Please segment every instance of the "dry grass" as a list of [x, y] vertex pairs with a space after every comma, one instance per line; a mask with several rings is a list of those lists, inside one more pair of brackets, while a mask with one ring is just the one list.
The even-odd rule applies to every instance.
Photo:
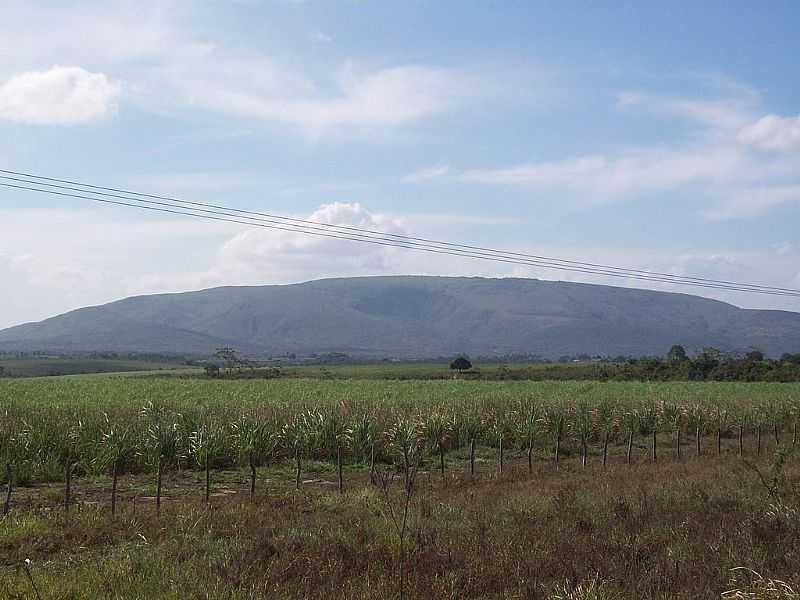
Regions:
[[751, 569], [741, 567], [732, 570], [735, 587], [722, 593], [722, 598], [726, 600], [793, 600], [800, 599], [800, 593], [794, 591], [791, 585], [782, 580], [766, 578]]
[[[753, 472], [731, 459], [612, 466], [606, 473], [594, 462], [585, 472], [577, 459], [564, 460], [559, 471], [542, 462], [529, 477], [523, 459], [516, 459], [500, 478], [484, 463], [477, 480], [452, 475], [442, 482], [437, 475], [420, 474], [412, 512], [407, 561], [408, 598], [686, 598], [769, 598], [796, 598], [800, 549], [800, 518], [791, 493], [780, 504], [771, 502]], [[166, 503], [159, 519], [151, 504], [140, 503], [134, 516], [128, 503], [113, 521], [105, 504], [82, 504], [68, 516], [54, 509], [15, 510], [0, 525], [0, 574], [10, 599], [31, 598], [31, 589], [20, 566], [25, 558], [33, 559], [32, 573], [45, 598], [398, 598], [397, 541], [391, 530], [386, 501], [362, 471], [341, 496], [332, 485], [309, 484], [298, 493], [276, 483], [253, 502], [246, 501], [246, 481], [226, 484], [239, 493], [213, 497], [211, 510], [203, 506], [200, 487], [189, 488]], [[800, 480], [800, 470], [791, 460], [785, 470], [786, 485], [792, 487]], [[765, 577], [732, 569], [746, 564]], [[278, 470], [271, 478], [277, 483], [283, 475]]]

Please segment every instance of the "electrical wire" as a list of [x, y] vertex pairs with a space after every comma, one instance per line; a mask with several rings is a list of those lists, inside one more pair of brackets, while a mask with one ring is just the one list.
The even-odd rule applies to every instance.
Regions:
[[[0, 169], [0, 179], [15, 181], [15, 184], [0, 182], [1, 186], [136, 208], [234, 223], [296, 233], [462, 257], [566, 271], [662, 283], [772, 295], [800, 297], [800, 290], [668, 274], [524, 254], [395, 234], [348, 226], [341, 226], [253, 211], [247, 211], [214, 204], [184, 201], [173, 198], [93, 185]], [[61, 192], [32, 185], [65, 190]]]

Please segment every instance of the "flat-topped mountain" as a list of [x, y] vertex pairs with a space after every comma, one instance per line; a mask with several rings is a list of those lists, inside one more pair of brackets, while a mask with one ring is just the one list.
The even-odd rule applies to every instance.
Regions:
[[341, 352], [360, 357], [427, 358], [465, 352], [474, 355], [529, 353], [549, 357], [580, 353], [614, 355], [663, 354], [677, 342], [692, 350], [712, 346], [725, 350], [759, 349], [770, 355], [800, 351], [800, 312], [742, 309], [723, 302], [691, 295], [595, 285], [535, 280], [406, 276], [329, 279], [298, 284], [249, 287], [224, 287], [191, 292], [133, 297], [99, 306], [79, 309], [35, 323], [24, 324], [0, 331], [0, 350], [94, 351], [208, 353], [221, 346], [231, 346], [250, 354], [316, 353]]

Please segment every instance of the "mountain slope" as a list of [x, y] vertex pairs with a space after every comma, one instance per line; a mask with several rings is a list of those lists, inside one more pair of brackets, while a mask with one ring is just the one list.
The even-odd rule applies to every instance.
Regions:
[[675, 342], [692, 349], [712, 345], [726, 350], [758, 348], [770, 355], [800, 351], [800, 314], [782, 311], [745, 310], [725, 303], [690, 295], [583, 284], [520, 279], [413, 277], [373, 277], [323, 280], [285, 286], [225, 287], [193, 292], [134, 297], [103, 305], [74, 311], [36, 323], [25, 324], [0, 331], [0, 350], [120, 351], [206, 353], [226, 344], [257, 354], [344, 352], [357, 356], [433, 357], [463, 352], [480, 355], [526, 352], [551, 357], [567, 354], [662, 354]]

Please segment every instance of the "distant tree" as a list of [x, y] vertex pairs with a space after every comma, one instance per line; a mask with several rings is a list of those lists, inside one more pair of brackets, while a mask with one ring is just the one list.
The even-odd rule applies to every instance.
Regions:
[[0, 377], [3, 377], [5, 373], [5, 367], [1, 366], [0, 367]]
[[787, 363], [800, 366], [800, 353], [794, 354], [786, 353], [781, 356], [781, 361]]
[[204, 368], [206, 376], [211, 378], [215, 378], [219, 377], [220, 373], [220, 368], [215, 364], [207, 364]]
[[745, 360], [752, 362], [762, 362], [765, 357], [763, 352], [756, 350], [749, 352], [745, 355]]
[[472, 364], [468, 357], [462, 355], [453, 360], [450, 365], [450, 369], [458, 371], [460, 373], [464, 371], [470, 370], [472, 368]]
[[719, 366], [724, 357], [723, 353], [719, 350], [714, 348], [704, 348], [702, 352], [692, 361], [692, 367], [690, 375], [690, 379], [700, 380], [707, 379], [713, 370]]
[[223, 361], [228, 372], [229, 372], [234, 368], [241, 368], [245, 362], [240, 357], [238, 351], [230, 347], [217, 348], [215, 355], [218, 358]]
[[667, 355], [667, 359], [671, 362], [682, 362], [687, 360], [688, 356], [683, 346], [679, 345], [673, 345], [670, 349]]
[[704, 347], [701, 354], [704, 358], [708, 360], [721, 361], [725, 358], [725, 354], [723, 351], [713, 347]]

